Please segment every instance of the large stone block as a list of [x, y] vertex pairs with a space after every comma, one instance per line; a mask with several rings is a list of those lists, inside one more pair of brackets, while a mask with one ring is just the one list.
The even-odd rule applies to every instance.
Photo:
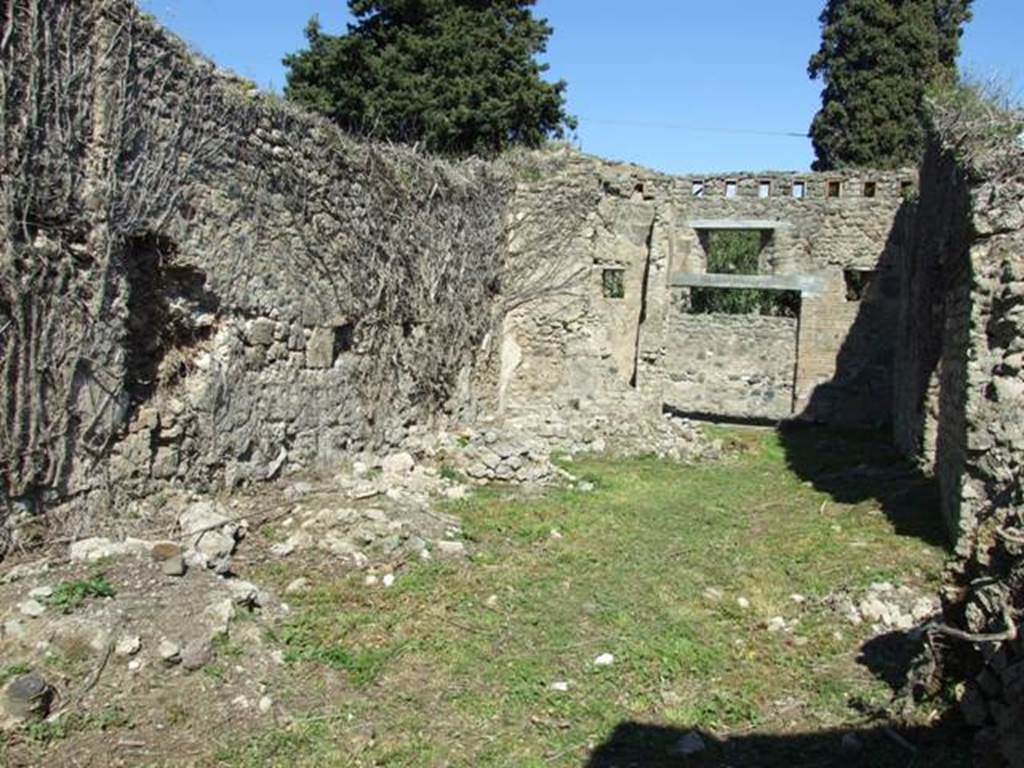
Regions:
[[333, 366], [335, 358], [335, 332], [333, 328], [316, 327], [311, 333], [306, 345], [306, 363], [308, 368], [327, 369]]

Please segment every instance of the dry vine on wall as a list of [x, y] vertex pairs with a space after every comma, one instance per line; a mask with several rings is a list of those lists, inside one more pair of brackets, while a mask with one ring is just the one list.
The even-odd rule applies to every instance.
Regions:
[[[0, 425], [0, 484], [7, 516], [16, 504], [32, 506], [75, 491], [69, 487], [76, 457], [103, 455], [130, 409], [125, 387], [126, 242], [141, 233], [158, 233], [176, 204], [189, 166], [218, 150], [201, 129], [217, 102], [205, 98], [212, 74], [196, 68], [192, 84], [162, 80], [156, 65], [139, 60], [136, 42], [146, 30], [133, 6], [125, 3], [55, 3], [44, 0], [9, 0], [4, 11], [0, 81], [3, 115], [0, 137], [0, 174], [5, 179], [0, 196], [0, 378], [4, 408]], [[150, 107], [164, 90], [174, 108], [161, 113]], [[197, 97], [175, 103], [171, 93], [191, 92]]]
[[[159, 382], [139, 380], [146, 369], [133, 347], [140, 306], [160, 298], [144, 279], [149, 260], [169, 259], [198, 191], [237, 187], [236, 227], [211, 265], [226, 291], [218, 310], [243, 322], [254, 309], [243, 296], [230, 295], [256, 268], [287, 275], [303, 292], [315, 294], [329, 317], [347, 319], [358, 355], [355, 371], [367, 432], [380, 438], [393, 422], [435, 414], [448, 406], [456, 382], [505, 313], [576, 291], [582, 274], [564, 258], [591, 202], [532, 212], [510, 224], [509, 206], [516, 192], [510, 168], [476, 161], [454, 164], [403, 147], [355, 142], [288, 106], [248, 94], [158, 30], [125, 0], [61, 3], [44, 0], [7, 0], [2, 35], [0, 159], [5, 184], [0, 192], [0, 381], [4, 403], [0, 426], [0, 487], [6, 512], [102, 489], [106, 459], [141, 400], [152, 395]], [[266, 126], [285, 137], [284, 156], [308, 161], [306, 166], [281, 159], [253, 137]], [[221, 209], [204, 209], [192, 231], [212, 232], [231, 222]], [[160, 345], [163, 330], [149, 329], [149, 342]], [[207, 253], [213, 243], [189, 242]], [[266, 300], [280, 299], [277, 285]]]

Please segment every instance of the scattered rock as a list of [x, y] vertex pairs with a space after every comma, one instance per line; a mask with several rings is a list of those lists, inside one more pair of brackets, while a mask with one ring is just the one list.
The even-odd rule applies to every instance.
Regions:
[[877, 622], [888, 618], [890, 612], [885, 604], [873, 597], [869, 597], [861, 602], [858, 607], [860, 613], [863, 618], [870, 622]]
[[234, 619], [236, 614], [234, 602], [232, 599], [228, 598], [214, 603], [208, 606], [204, 609], [203, 616], [213, 636], [219, 636], [226, 635], [229, 630], [229, 624]]
[[166, 665], [171, 666], [177, 665], [182, 661], [181, 654], [182, 650], [180, 644], [168, 639], [162, 639], [157, 650], [160, 658]]
[[141, 650], [142, 644], [141, 638], [137, 635], [126, 635], [119, 639], [115, 647], [115, 655], [122, 657], [130, 657], [135, 655]]
[[736, 602], [739, 608], [743, 610], [748, 610], [751, 606], [750, 602], [747, 598], [743, 597], [738, 597]]
[[940, 611], [940, 604], [936, 597], [922, 594], [907, 586], [896, 586], [889, 582], [879, 582], [871, 585], [860, 600], [855, 600], [848, 594], [840, 593], [831, 595], [824, 601], [833, 610], [852, 624], [857, 625], [867, 622], [872, 625], [872, 630], [876, 635], [891, 630], [908, 631], [923, 623]]
[[228, 579], [226, 583], [235, 605], [240, 607], [251, 608], [259, 607], [262, 603], [260, 591], [255, 585], [247, 581], [236, 579]]
[[129, 552], [130, 548], [124, 543], [116, 543], [107, 538], [101, 537], [92, 537], [75, 542], [70, 545], [69, 558], [74, 562], [95, 562], [103, 559], [123, 556]]
[[286, 557], [290, 555], [295, 551], [296, 547], [295, 543], [288, 541], [283, 542], [279, 542], [271, 546], [270, 550], [271, 554], [277, 557]]
[[411, 455], [407, 452], [400, 452], [385, 457], [381, 462], [382, 471], [387, 474], [398, 475], [403, 475], [412, 472], [415, 466], [415, 461]]
[[34, 599], [30, 599], [18, 604], [18, 608], [20, 613], [30, 618], [37, 618], [43, 615], [47, 608], [40, 602]]
[[24, 578], [29, 578], [43, 574], [49, 569], [49, 564], [45, 561], [24, 563], [13, 567], [0, 578], [0, 583], [11, 583]]
[[54, 696], [54, 690], [38, 672], [31, 672], [15, 678], [7, 685], [0, 700], [0, 713], [3, 717], [3, 725], [10, 727], [31, 720], [44, 718], [49, 712]]
[[383, 576], [382, 583], [384, 587], [391, 587], [395, 582], [395, 577], [393, 573], [388, 573]]
[[19, 639], [25, 636], [26, 631], [25, 624], [19, 619], [7, 619], [0, 628], [0, 639]]
[[187, 568], [183, 555], [179, 554], [165, 560], [161, 564], [161, 569], [163, 574], [172, 577], [181, 577], [185, 575]]
[[439, 540], [435, 544], [437, 552], [441, 557], [452, 558], [464, 556], [466, 552], [466, 548], [464, 543], [460, 541]]
[[922, 597], [915, 601], [910, 610], [910, 614], [914, 622], [922, 622], [930, 618], [938, 612], [938, 606], [933, 598], [926, 597]]
[[183, 668], [189, 671], [194, 671], [200, 669], [210, 663], [213, 659], [214, 653], [212, 644], [209, 640], [201, 639], [195, 639], [186, 643], [180, 652], [180, 660]]
[[310, 586], [310, 580], [305, 577], [298, 577], [290, 582], [285, 588], [285, 594], [292, 595], [306, 591]]
[[314, 489], [311, 483], [304, 481], [300, 481], [293, 484], [286, 489], [284, 493], [286, 499], [293, 500], [308, 495], [313, 492]]
[[179, 527], [187, 539], [189, 547], [201, 554], [209, 565], [219, 572], [223, 571], [225, 565], [234, 551], [239, 533], [239, 526], [228, 517], [221, 506], [213, 501], [205, 500], [192, 503], [180, 516], [178, 521]]
[[54, 591], [52, 587], [46, 586], [42, 586], [30, 590], [28, 597], [39, 600], [44, 600], [53, 596]]
[[610, 653], [604, 653], [594, 658], [593, 665], [597, 667], [607, 667], [612, 665], [615, 661], [614, 655]]
[[273, 706], [273, 701], [271, 697], [265, 695], [260, 698], [258, 704], [258, 708], [261, 713], [266, 714], [270, 712]]

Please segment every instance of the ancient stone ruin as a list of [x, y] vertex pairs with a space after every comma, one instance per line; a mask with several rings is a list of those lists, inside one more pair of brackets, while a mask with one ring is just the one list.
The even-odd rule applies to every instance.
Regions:
[[[938, 477], [943, 507], [935, 517], [957, 541], [957, 561], [945, 592], [947, 639], [970, 683], [971, 721], [1012, 760], [1021, 758], [1024, 663], [1016, 624], [1024, 606], [1021, 468], [1024, 451], [1024, 150], [1013, 128], [991, 140], [938, 133], [921, 172], [749, 173], [677, 178], [560, 149], [517, 154], [493, 163], [441, 161], [404, 149], [359, 142], [200, 60], [126, 1], [14, 4], [2, 69], [4, 185], [0, 189], [0, 358], [5, 392], [0, 457], [3, 482], [2, 549], [19, 544], [41, 517], [75, 535], [101, 531], [134, 500], [159, 491], [230, 489], [360, 454], [421, 446], [425, 430], [461, 424], [488, 424], [469, 441], [479, 477], [530, 480], [527, 458], [566, 441], [583, 448], [699, 444], [689, 427], [662, 414], [762, 421], [798, 419], [845, 426], [894, 426], [895, 443]], [[757, 269], [745, 274], [708, 270], [709, 243], [721, 231], [755, 232], [761, 245]], [[737, 314], [696, 311], [698, 296], [753, 289], [784, 296], [789, 313]], [[487, 428], [524, 439], [499, 452], [504, 438], [485, 439]]]

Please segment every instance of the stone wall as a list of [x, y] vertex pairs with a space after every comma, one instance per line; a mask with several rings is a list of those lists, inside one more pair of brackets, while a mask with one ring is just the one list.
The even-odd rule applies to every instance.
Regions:
[[[970, 286], [971, 204], [968, 177], [952, 153], [944, 152], [937, 144], [930, 148], [921, 171], [921, 193], [911, 216], [912, 246], [903, 251], [900, 321], [898, 325], [894, 425], [894, 436], [897, 447], [908, 455], [919, 456], [928, 467], [935, 464], [938, 435], [941, 370], [948, 367], [949, 383], [945, 390], [947, 416], [964, 411], [963, 404], [954, 406], [952, 391], [961, 392], [956, 397], [962, 399], [963, 385], [953, 383], [958, 379], [963, 383], [966, 352], [962, 347], [954, 354], [948, 347], [943, 364], [947, 318], [959, 328], [966, 328], [961, 293]], [[955, 530], [954, 511], [959, 503], [955, 495], [943, 498], [944, 517], [950, 530]], [[946, 461], [952, 452], [963, 454], [962, 448], [955, 449], [952, 434], [964, 432], [960, 429], [947, 430], [944, 438]]]
[[939, 630], [936, 635], [946, 668], [967, 683], [960, 704], [969, 723], [980, 728], [976, 744], [978, 765], [1024, 765], [1024, 651], [1018, 629], [1024, 608], [1024, 493], [1020, 479], [1024, 465], [1024, 203], [1024, 146], [1019, 139], [1024, 119], [986, 106], [976, 114], [961, 104], [937, 109], [937, 133], [923, 165], [913, 244], [905, 270], [903, 319], [898, 349], [896, 431], [897, 444], [935, 471], [940, 489], [942, 516], [957, 544], [943, 593], [945, 622], [954, 632]]
[[[410, 426], [457, 415], [598, 417], [621, 422], [666, 408], [730, 417], [782, 418], [793, 415], [836, 423], [877, 424], [888, 419], [902, 214], [914, 173], [750, 173], [673, 177], [563, 149], [517, 155], [492, 163], [452, 163], [352, 140], [326, 122], [278, 102], [194, 55], [125, 0], [64, 4], [19, 1], [3, 75], [9, 98], [4, 117], [5, 163], [21, 170], [0, 193], [4, 259], [0, 309], [11, 325], [2, 354], [8, 401], [1, 453], [6, 495], [16, 506], [80, 497], [99, 503], [173, 483], [218, 487], [272, 475], [289, 466], [328, 462], [371, 444], [399, 444]], [[690, 292], [678, 279], [706, 274], [705, 234], [719, 228], [753, 228], [765, 233], [758, 277], [796, 280], [803, 294], [800, 319], [680, 315]], [[66, 100], [45, 108], [62, 119], [42, 126], [20, 118], [36, 107], [31, 82]], [[849, 277], [875, 274], [863, 295], [850, 297]]]
[[[123, 0], [59, 4], [28, 0], [17, 3], [2, 74], [7, 98], [3, 119], [5, 168], [14, 169], [0, 194], [2, 243], [4, 428], [0, 434], [4, 495], [17, 513], [69, 498], [103, 509], [118, 498], [173, 482], [211, 488], [270, 476], [284, 467], [331, 460], [371, 443], [399, 443], [409, 425], [474, 407], [467, 385], [475, 351], [492, 326], [501, 269], [501, 234], [509, 185], [498, 169], [478, 161], [453, 163], [353, 140], [325, 121], [292, 108], [212, 66]], [[53, 123], [24, 119], [46, 97]]]
[[723, 414], [741, 418], [787, 418], [792, 414], [797, 342], [797, 322], [796, 318], [731, 315], [692, 315], [679, 311], [666, 322], [667, 333], [675, 335], [678, 340], [669, 346], [663, 362], [668, 371], [668, 382], [662, 399], [667, 407], [696, 413]]
[[[548, 255], [579, 278], [566, 294], [508, 317], [505, 324], [501, 408], [506, 412], [567, 408], [604, 410], [618, 406], [654, 411], [668, 405], [683, 411], [730, 417], [782, 418], [796, 415], [832, 423], [880, 425], [888, 422], [891, 410], [893, 340], [899, 300], [899, 221], [916, 181], [915, 172], [806, 174], [772, 173], [674, 177], [563, 150], [532, 158], [532, 175], [520, 183], [513, 204], [512, 227], [522, 220], [560, 234]], [[750, 337], [743, 323], [695, 316], [679, 326], [679, 305], [685, 305], [689, 289], [673, 284], [680, 277], [707, 273], [704, 233], [717, 228], [759, 229], [765, 233], [758, 274], [804, 281], [802, 309], [793, 345], [768, 361], [755, 354], [734, 360], [729, 396], [719, 398], [685, 382], [722, 381], [723, 363], [693, 355], [713, 336], [727, 349], [740, 350]], [[622, 298], [604, 296], [604, 275], [610, 270], [621, 270]], [[848, 295], [847, 277], [864, 273], [875, 275], [863, 296]], [[771, 323], [754, 319], [746, 326], [762, 328]], [[746, 367], [749, 385], [744, 387], [740, 371]]]

